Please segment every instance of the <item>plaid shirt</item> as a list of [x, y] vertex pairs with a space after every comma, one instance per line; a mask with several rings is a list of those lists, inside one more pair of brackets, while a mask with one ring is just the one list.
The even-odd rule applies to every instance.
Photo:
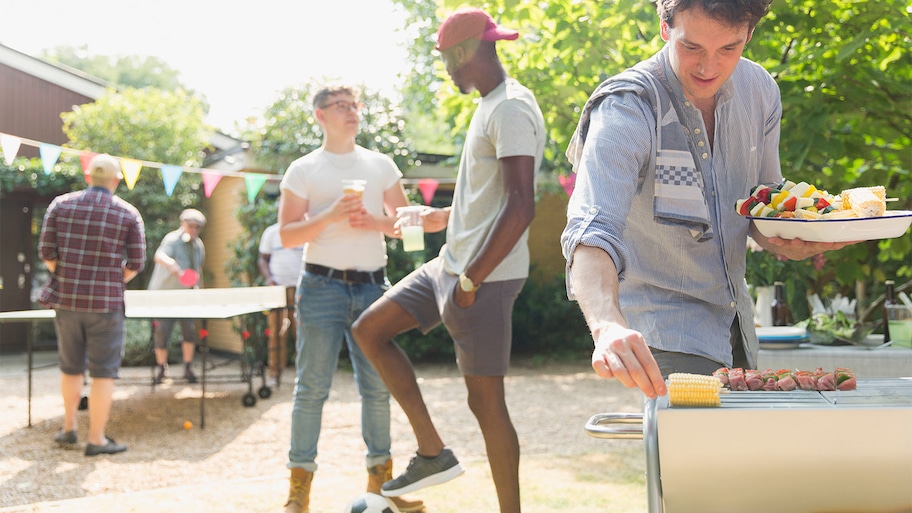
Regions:
[[57, 261], [56, 270], [39, 294], [38, 301], [49, 308], [90, 312], [105, 312], [124, 311], [124, 267], [139, 272], [144, 266], [146, 249], [143, 219], [137, 209], [127, 202], [113, 195], [106, 188], [92, 187], [87, 190], [65, 194], [54, 199], [50, 205], [44, 218], [38, 249], [41, 260]]

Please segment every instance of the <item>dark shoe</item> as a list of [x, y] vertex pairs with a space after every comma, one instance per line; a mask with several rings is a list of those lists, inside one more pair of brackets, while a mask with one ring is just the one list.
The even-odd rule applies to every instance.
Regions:
[[85, 456], [94, 456], [102, 454], [114, 454], [126, 451], [128, 447], [125, 445], [117, 444], [112, 438], [106, 438], [106, 445], [96, 445], [88, 443], [85, 450]]
[[462, 474], [464, 470], [450, 449], [444, 448], [438, 456], [431, 458], [418, 455], [412, 458], [405, 472], [397, 478], [382, 485], [381, 494], [387, 497], [397, 497], [430, 486], [441, 484], [453, 479]]
[[198, 379], [194, 372], [192, 370], [189, 365], [185, 367], [184, 377], [187, 381], [189, 383], [197, 383]]
[[70, 446], [74, 445], [78, 443], [77, 431], [75, 430], [68, 431], [60, 430], [54, 437], [54, 441], [58, 444], [62, 446]]
[[169, 373], [168, 364], [158, 365], [158, 370], [153, 380], [154, 385], [161, 384], [164, 380], [170, 378]]

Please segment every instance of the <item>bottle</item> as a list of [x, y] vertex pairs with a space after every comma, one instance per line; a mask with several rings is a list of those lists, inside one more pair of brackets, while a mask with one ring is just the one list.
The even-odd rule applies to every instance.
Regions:
[[884, 344], [891, 340], [889, 332], [888, 311], [888, 306], [897, 305], [894, 293], [894, 280], [887, 280], [885, 283], [886, 288], [882, 311], [883, 322]]
[[772, 313], [773, 326], [788, 326], [792, 324], [792, 321], [785, 294], [784, 283], [782, 282], [774, 282], [774, 298], [771, 305]]

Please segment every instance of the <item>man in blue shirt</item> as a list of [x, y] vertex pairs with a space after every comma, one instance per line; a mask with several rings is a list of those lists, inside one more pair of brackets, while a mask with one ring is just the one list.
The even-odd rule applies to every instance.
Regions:
[[638, 387], [650, 398], [666, 393], [664, 378], [673, 371], [707, 374], [722, 366], [756, 368], [758, 348], [749, 294], [744, 280], [746, 241], [748, 234], [767, 250], [797, 261], [844, 245], [762, 237], [732, 206], [755, 185], [781, 181], [778, 151], [781, 114], [779, 90], [771, 76], [757, 64], [741, 57], [757, 23], [768, 11], [772, 0], [660, 0], [657, 5], [664, 48], [651, 58], [599, 85], [585, 107], [567, 154], [579, 175], [568, 209], [568, 223], [560, 240], [567, 263], [568, 296], [579, 302], [595, 342], [592, 364], [598, 376], [616, 378], [627, 387]]

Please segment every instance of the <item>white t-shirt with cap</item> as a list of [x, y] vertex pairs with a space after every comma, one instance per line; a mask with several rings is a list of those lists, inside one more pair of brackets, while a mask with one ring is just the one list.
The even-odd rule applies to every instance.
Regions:
[[[281, 183], [280, 188], [308, 201], [309, 215], [316, 215], [328, 209], [343, 194], [342, 179], [355, 179], [366, 180], [363, 203], [367, 212], [375, 217], [384, 215], [383, 199], [385, 191], [396, 185], [403, 175], [391, 158], [380, 153], [357, 146], [354, 151], [344, 154], [336, 154], [320, 148], [294, 161], [287, 169]], [[384, 234], [378, 231], [353, 228], [345, 221], [331, 223], [316, 238], [304, 245], [303, 262], [344, 270], [374, 271], [386, 267], [387, 258]]]

